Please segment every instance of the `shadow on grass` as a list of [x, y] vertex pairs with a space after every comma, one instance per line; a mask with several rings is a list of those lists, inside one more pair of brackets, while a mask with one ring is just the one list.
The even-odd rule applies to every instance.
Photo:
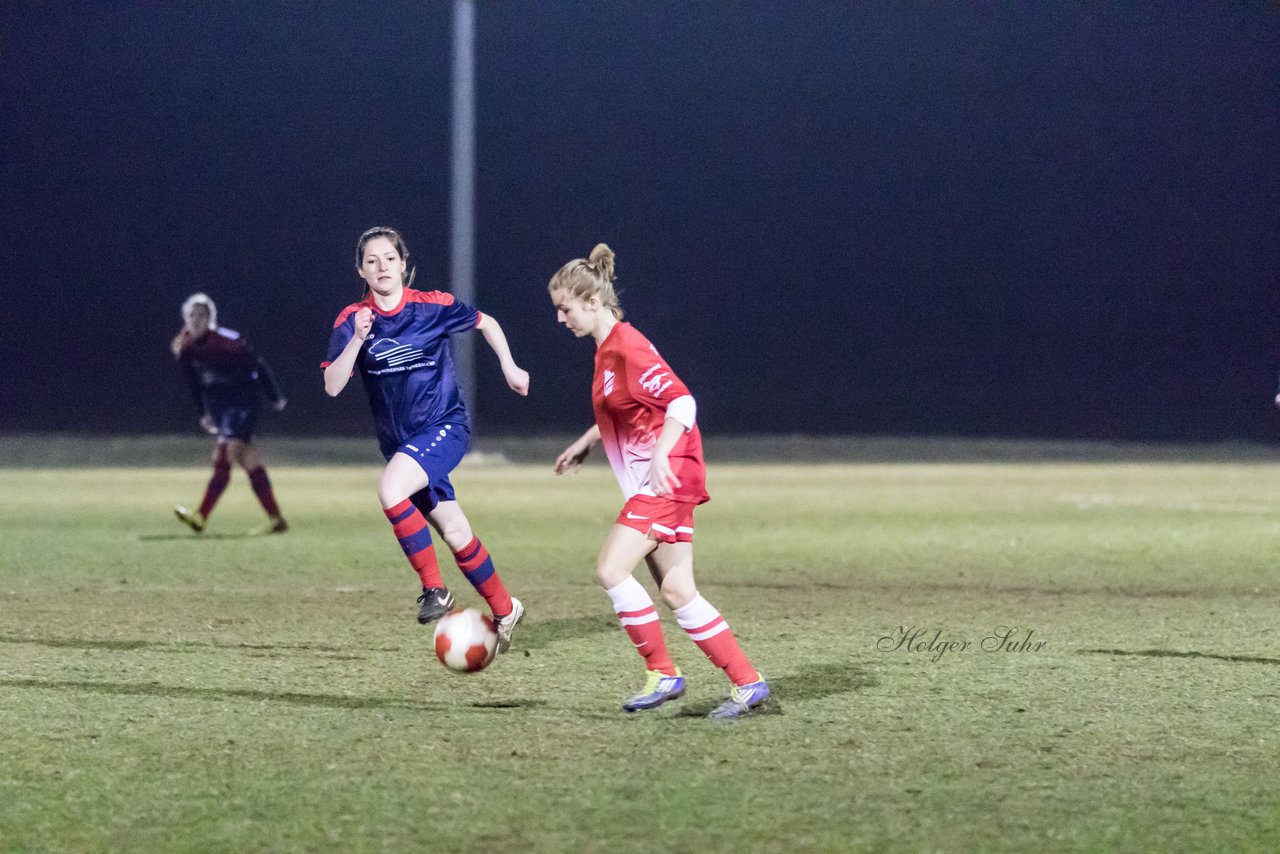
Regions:
[[[443, 703], [412, 701], [399, 698], [348, 696], [294, 692], [281, 692], [239, 689], [193, 688], [152, 683], [148, 684], [26, 679], [0, 679], [1, 687], [62, 690], [119, 696], [151, 696], [169, 699], [226, 700], [245, 700], [253, 702], [277, 702], [300, 706], [353, 710], [372, 709], [392, 709], [416, 711], [456, 711], [458, 707]], [[545, 705], [544, 700], [514, 699], [501, 701], [478, 701], [467, 705], [471, 708], [483, 710], [494, 709], [530, 708]]]
[[544, 648], [558, 642], [621, 630], [617, 620], [612, 614], [570, 618], [542, 620], [536, 619], [520, 625], [515, 636], [514, 649], [532, 650]]
[[146, 542], [171, 541], [179, 541], [225, 540], [238, 539], [257, 538], [265, 535], [258, 534], [251, 532], [241, 533], [205, 533], [201, 534], [189, 533], [161, 534], [149, 534], [139, 535], [138, 540]]
[[813, 577], [808, 573], [797, 571], [785, 571], [768, 578], [718, 580], [717, 586], [734, 589], [755, 589], [777, 591], [794, 591], [807, 594], [816, 591], [833, 591], [887, 593], [905, 593], [921, 595], [954, 594], [1044, 596], [1064, 597], [1081, 596], [1100, 596], [1145, 599], [1180, 599], [1211, 598], [1238, 592], [1229, 590], [1205, 590], [1113, 585], [1077, 586], [1048, 583], [1041, 585], [1018, 583], [1001, 584], [979, 578], [961, 582], [902, 581], [863, 579], [836, 582]]
[[[400, 647], [379, 648], [347, 647], [320, 643], [217, 643], [205, 641], [157, 641], [124, 639], [46, 638], [0, 635], [0, 644], [33, 644], [47, 647], [115, 651], [129, 651], [147, 649], [163, 652], [188, 653], [211, 649], [223, 649], [247, 652], [295, 651], [327, 653], [400, 652]], [[608, 614], [581, 617], [530, 621], [522, 623], [516, 635], [515, 651], [544, 649], [559, 642], [613, 632], [622, 632], [615, 617]]]
[[[817, 664], [796, 672], [772, 676], [766, 675], [770, 685], [771, 695], [765, 706], [752, 714], [758, 715], [784, 714], [784, 701], [814, 700], [849, 692], [877, 685], [877, 680], [860, 667], [843, 663]], [[673, 717], [706, 717], [722, 700], [716, 699], [685, 704]]]
[[[280, 650], [329, 653], [353, 653], [355, 648], [321, 644], [278, 644], [218, 643], [199, 641], [162, 641], [65, 638], [42, 638], [7, 636], [0, 636], [0, 643], [37, 645], [52, 648], [61, 648], [116, 651], [129, 651], [143, 649], [151, 649], [162, 652], [188, 653], [211, 649], [223, 649], [253, 652]], [[401, 652], [401, 647], [384, 648], [358, 648], [359, 651], [382, 652]]]
[[1228, 655], [1190, 651], [1158, 650], [1082, 649], [1076, 651], [1076, 654], [1093, 654], [1121, 656], [1188, 658], [1208, 659], [1239, 663], [1255, 663], [1280, 665], [1280, 658], [1254, 656]]

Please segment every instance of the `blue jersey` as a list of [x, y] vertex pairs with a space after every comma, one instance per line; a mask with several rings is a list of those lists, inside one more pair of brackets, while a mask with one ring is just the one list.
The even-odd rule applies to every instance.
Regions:
[[340, 355], [354, 335], [354, 314], [365, 306], [375, 312], [370, 336], [363, 344], [356, 361], [371, 405], [381, 449], [388, 457], [406, 440], [446, 421], [470, 429], [467, 412], [456, 379], [448, 344], [448, 335], [476, 328], [482, 316], [478, 310], [455, 300], [451, 294], [437, 291], [418, 291], [405, 287], [400, 304], [385, 312], [374, 303], [372, 296], [344, 308], [335, 321], [326, 360], [320, 366], [327, 367]]

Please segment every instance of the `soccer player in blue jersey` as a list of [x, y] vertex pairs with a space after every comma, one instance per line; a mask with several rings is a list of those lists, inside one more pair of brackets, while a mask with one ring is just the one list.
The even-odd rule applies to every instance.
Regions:
[[529, 375], [514, 362], [499, 322], [443, 292], [412, 289], [413, 271], [407, 267], [408, 251], [400, 234], [392, 228], [376, 227], [359, 236], [355, 266], [366, 286], [363, 298], [341, 310], [334, 324], [326, 360], [322, 364], [326, 393], [335, 397], [359, 369], [373, 413], [381, 452], [388, 462], [379, 480], [379, 499], [404, 553], [422, 582], [418, 620], [424, 625], [442, 617], [455, 600], [442, 581], [428, 523], [451, 550], [464, 576], [488, 603], [497, 624], [499, 653], [508, 651], [513, 629], [525, 613], [521, 602], [507, 592], [484, 545], [474, 536], [469, 521], [458, 504], [449, 476], [470, 446], [470, 421], [455, 377], [448, 345], [448, 335], [478, 330], [498, 357], [507, 385], [522, 397], [528, 393]]
[[202, 532], [213, 509], [229, 482], [232, 463], [238, 463], [248, 474], [253, 491], [270, 519], [260, 533], [284, 533], [288, 526], [279, 509], [266, 469], [251, 442], [264, 393], [278, 412], [284, 408], [286, 400], [267, 365], [236, 331], [217, 325], [216, 305], [206, 294], [196, 293], [188, 298], [182, 308], [184, 326], [172, 343], [171, 348], [187, 380], [200, 415], [200, 426], [217, 437], [213, 458], [213, 472], [198, 510], [190, 510], [182, 506], [175, 507], [176, 517], [198, 533]]

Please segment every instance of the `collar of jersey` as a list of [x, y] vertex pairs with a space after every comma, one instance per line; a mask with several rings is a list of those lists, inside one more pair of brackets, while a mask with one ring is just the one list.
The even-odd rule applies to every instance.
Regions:
[[399, 313], [407, 301], [410, 288], [404, 287], [402, 290], [401, 297], [396, 306], [389, 310], [384, 310], [379, 307], [376, 302], [373, 294], [371, 293], [368, 299], [368, 303], [373, 310], [378, 314], [384, 316], [393, 316]]
[[597, 345], [597, 349], [603, 349], [606, 344], [614, 337], [619, 334], [619, 330], [625, 323], [624, 321], [618, 321], [607, 337]]

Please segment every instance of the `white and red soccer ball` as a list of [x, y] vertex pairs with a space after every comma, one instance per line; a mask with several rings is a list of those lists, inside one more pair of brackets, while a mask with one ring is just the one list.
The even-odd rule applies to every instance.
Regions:
[[437, 623], [434, 633], [435, 652], [439, 660], [450, 670], [468, 673], [480, 671], [491, 663], [495, 655], [498, 640], [495, 623], [492, 617], [472, 608], [453, 610], [444, 615]]

